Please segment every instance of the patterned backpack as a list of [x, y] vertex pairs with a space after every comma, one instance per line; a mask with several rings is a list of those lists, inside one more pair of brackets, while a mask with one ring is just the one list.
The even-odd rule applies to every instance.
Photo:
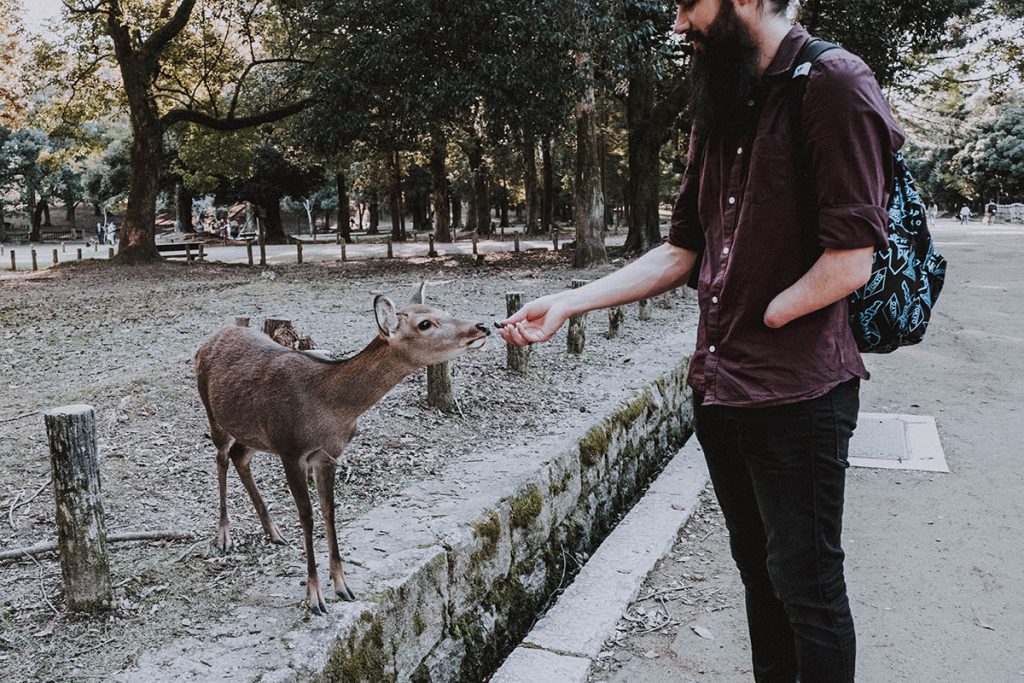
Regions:
[[[889, 353], [900, 347], [919, 343], [924, 336], [933, 306], [941, 291], [945, 279], [946, 260], [936, 252], [926, 222], [926, 208], [901, 154], [896, 152], [894, 162], [894, 175], [888, 207], [888, 248], [874, 252], [871, 276], [867, 283], [848, 297], [849, 322], [859, 349], [868, 353]], [[811, 40], [803, 47], [795, 62], [789, 94], [789, 114], [793, 141], [801, 140], [800, 114], [810, 68], [821, 53], [839, 47], [821, 40]], [[803, 229], [816, 237], [813, 184], [806, 182], [800, 212]], [[801, 152], [796, 153], [798, 168], [808, 168]]]

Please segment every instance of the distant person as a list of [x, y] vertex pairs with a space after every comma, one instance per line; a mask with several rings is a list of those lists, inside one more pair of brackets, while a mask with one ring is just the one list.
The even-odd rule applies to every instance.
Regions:
[[96, 227], [97, 242], [101, 245], [105, 244], [105, 228], [101, 222], [97, 222]]
[[936, 203], [932, 203], [928, 209], [928, 217], [931, 221], [935, 221], [938, 216], [938, 207]]
[[994, 219], [998, 206], [994, 201], [991, 201], [985, 205], [984, 221], [986, 225], [991, 225]]
[[112, 220], [106, 227], [106, 233], [108, 244], [112, 245], [116, 245], [117, 235], [117, 226]]
[[959, 212], [959, 216], [960, 224], [965, 225], [968, 221], [971, 215], [971, 211], [967, 205], [962, 205], [962, 206]]

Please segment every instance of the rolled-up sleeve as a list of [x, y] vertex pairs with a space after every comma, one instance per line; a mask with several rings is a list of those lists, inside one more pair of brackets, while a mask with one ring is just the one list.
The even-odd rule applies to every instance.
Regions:
[[836, 249], [851, 249], [871, 246], [879, 250], [887, 246], [887, 204], [893, 172], [893, 157], [903, 143], [903, 134], [868, 67], [856, 56], [836, 50], [822, 56], [811, 71], [803, 104], [802, 121], [804, 142], [815, 181], [818, 211], [818, 232], [821, 247]]
[[691, 131], [688, 149], [687, 165], [678, 195], [672, 210], [669, 234], [667, 240], [672, 245], [694, 251], [701, 251], [706, 243], [699, 217], [698, 202], [700, 187], [700, 164], [698, 160], [696, 134]]

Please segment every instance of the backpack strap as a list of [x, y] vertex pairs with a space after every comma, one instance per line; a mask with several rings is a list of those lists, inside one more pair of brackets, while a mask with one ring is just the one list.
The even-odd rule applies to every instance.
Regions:
[[802, 128], [802, 108], [810, 71], [817, 59], [825, 52], [840, 47], [826, 41], [812, 38], [804, 44], [799, 52], [789, 73], [789, 80], [787, 96], [787, 108], [796, 174], [798, 181], [798, 218], [801, 234], [802, 246], [810, 267], [821, 253], [817, 241], [817, 199], [815, 182], [804, 142]]

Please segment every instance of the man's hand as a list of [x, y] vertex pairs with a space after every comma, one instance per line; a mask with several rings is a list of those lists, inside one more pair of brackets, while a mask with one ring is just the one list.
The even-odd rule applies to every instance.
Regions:
[[513, 315], [501, 322], [500, 334], [507, 342], [520, 346], [525, 346], [531, 343], [547, 341], [553, 337], [570, 316], [567, 307], [558, 301], [559, 295], [555, 294], [542, 297], [529, 302]]
[[802, 316], [825, 307], [847, 296], [864, 285], [871, 275], [873, 247], [840, 250], [827, 249], [808, 272], [798, 281], [775, 297], [770, 303], [764, 315], [764, 324], [771, 329], [777, 329]]

